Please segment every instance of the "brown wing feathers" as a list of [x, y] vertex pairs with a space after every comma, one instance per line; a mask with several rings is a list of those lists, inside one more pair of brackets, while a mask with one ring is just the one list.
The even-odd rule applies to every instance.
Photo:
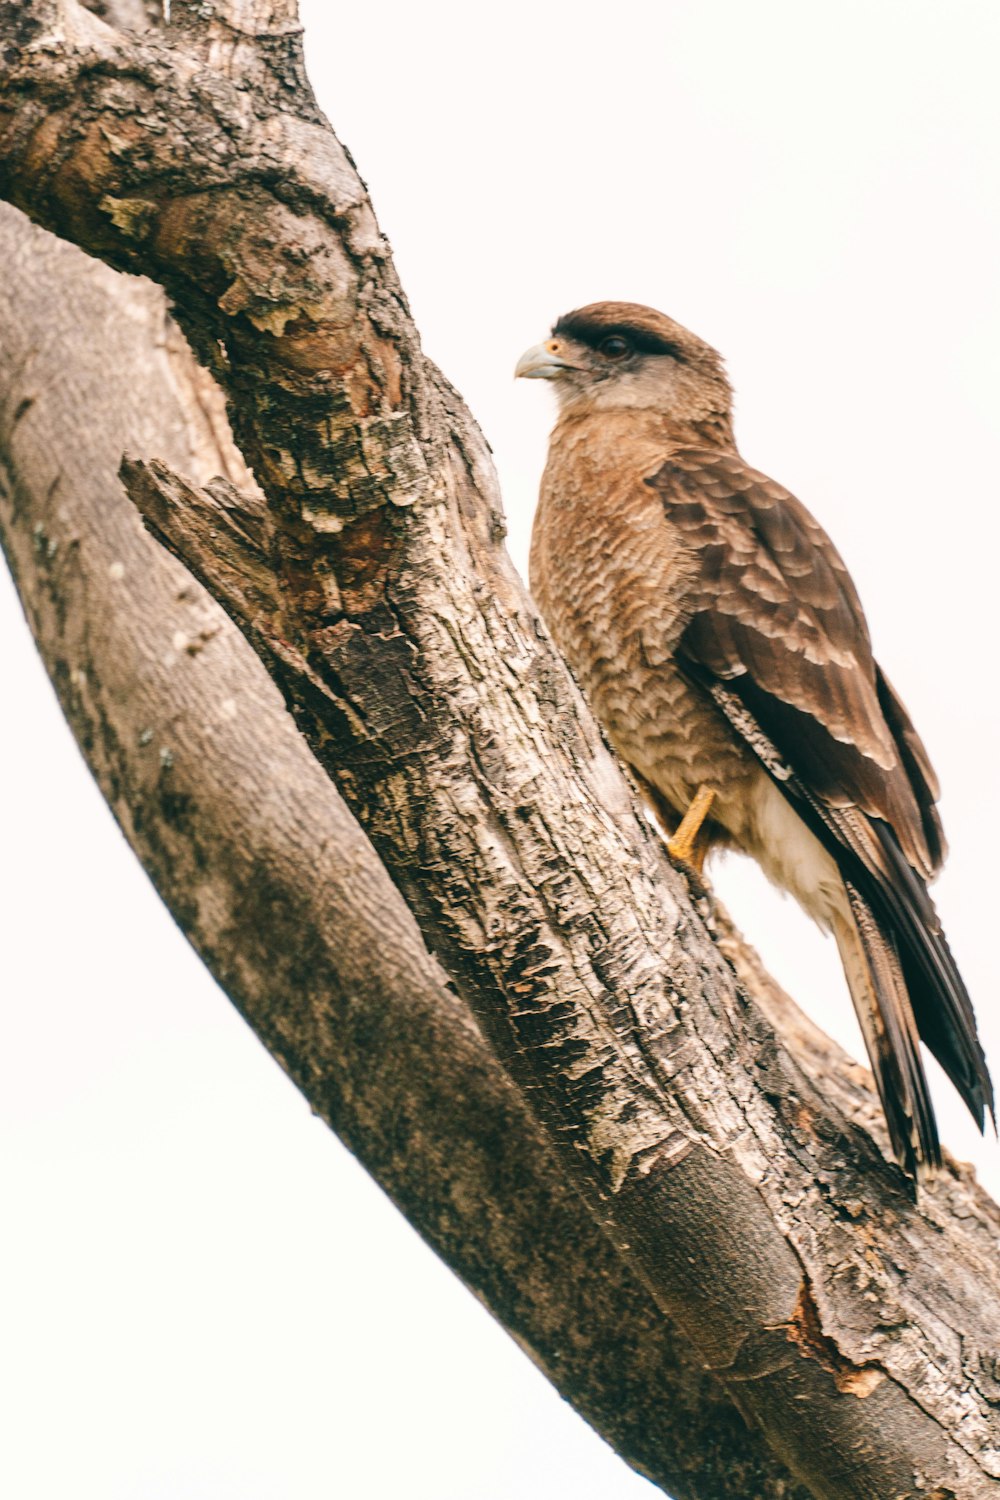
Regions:
[[808, 767], [810, 785], [830, 800], [843, 796], [894, 825], [910, 859], [929, 874], [932, 864], [913, 787], [900, 762], [899, 751], [879, 703], [869, 636], [858, 598], [839, 554], [801, 504], [778, 484], [748, 468], [736, 454], [680, 449], [650, 482], [663, 497], [667, 517], [698, 553], [699, 578], [683, 649], [722, 679], [741, 679], [740, 693], [764, 695], [774, 714], [787, 717], [778, 741], [800, 744]]
[[880, 706], [899, 750], [902, 762], [920, 809], [924, 834], [930, 854], [933, 874], [940, 870], [947, 852], [947, 846], [936, 802], [940, 795], [939, 783], [922, 744], [903, 705], [880, 667], [876, 666], [876, 684]]
[[933, 770], [902, 705], [872, 658], [867, 626], [846, 568], [824, 532], [793, 496], [727, 451], [682, 448], [648, 482], [662, 498], [667, 519], [697, 558], [698, 576], [691, 613], [678, 653], [837, 861], [843, 875], [872, 984], [876, 1015], [865, 1031], [896, 1149], [911, 1170], [916, 1159], [936, 1163], [940, 1150], [913, 1024], [949, 1074], [980, 1126], [994, 1098], [970, 1003], [923, 881], [939, 869], [944, 850]]

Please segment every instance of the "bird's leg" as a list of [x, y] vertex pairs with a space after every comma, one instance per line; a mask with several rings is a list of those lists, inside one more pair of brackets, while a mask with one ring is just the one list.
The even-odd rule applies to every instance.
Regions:
[[675, 823], [677, 812], [661, 792], [632, 767], [632, 771], [642, 794], [652, 811], [671, 860], [685, 875], [694, 894], [700, 898], [709, 893], [702, 872], [707, 851], [706, 843], [695, 849], [695, 841], [715, 797], [714, 790], [700, 786], [686, 814], [671, 837], [666, 831]]
[[697, 851], [695, 846], [698, 835], [715, 799], [715, 790], [702, 785], [698, 789], [684, 816], [672, 837], [667, 840], [667, 850], [672, 860], [694, 868], [700, 876], [707, 851], [704, 844]]

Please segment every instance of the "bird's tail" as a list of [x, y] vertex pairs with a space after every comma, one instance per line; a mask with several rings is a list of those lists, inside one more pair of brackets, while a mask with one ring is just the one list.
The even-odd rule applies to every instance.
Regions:
[[892, 938], [878, 924], [869, 904], [850, 882], [845, 882], [848, 908], [833, 917], [833, 929], [886, 1118], [894, 1151], [907, 1172], [919, 1180], [929, 1177], [942, 1163], [936, 1122], [920, 1052], [919, 1034], [898, 953]]

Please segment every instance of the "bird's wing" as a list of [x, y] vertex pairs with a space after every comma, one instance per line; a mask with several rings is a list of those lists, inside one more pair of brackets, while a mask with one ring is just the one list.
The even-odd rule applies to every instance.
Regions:
[[824, 531], [794, 496], [731, 453], [695, 448], [679, 450], [646, 482], [658, 493], [678, 544], [691, 558], [690, 615], [676, 651], [679, 664], [705, 688], [838, 863], [849, 891], [871, 908], [876, 925], [898, 954], [921, 1036], [933, 1050], [980, 1123], [993, 1094], [968, 997], [924, 884], [940, 865], [944, 845], [934, 799], [938, 790], [928, 758], [902, 706], [874, 661], [865, 617], [845, 565]]
[[879, 678], [861, 605], [845, 565], [828, 537], [796, 498], [733, 454], [709, 450], [678, 450], [649, 482], [662, 498], [668, 520], [694, 554], [697, 570], [690, 602], [693, 610], [681, 643], [682, 654], [731, 688], [785, 754], [794, 749], [795, 770], [815, 794], [833, 806], [852, 806], [889, 824], [912, 865], [928, 877], [935, 869], [940, 840], [937, 821], [923, 816], [922, 807], [934, 808], [926, 756], [895, 697], [891, 705], [917, 748], [909, 756], [917, 786], [880, 700]]

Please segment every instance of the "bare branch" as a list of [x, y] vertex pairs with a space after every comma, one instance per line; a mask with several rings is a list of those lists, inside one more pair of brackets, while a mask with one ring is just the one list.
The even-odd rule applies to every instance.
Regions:
[[686, 1359], [684, 1346], [585, 1211], [461, 1002], [450, 989], [366, 839], [298, 735], [260, 663], [220, 609], [142, 530], [114, 475], [122, 448], [145, 441], [201, 479], [222, 468], [242, 477], [213, 393], [170, 323], [158, 288], [116, 276], [5, 207], [0, 211], [0, 252], [6, 271], [0, 299], [0, 536], [40, 650], [82, 749], [125, 834], [183, 930], [267, 1048], [423, 1235], [512, 1333], [554, 1383], [628, 1460], [679, 1498], [787, 1500], [804, 1496], [705, 1373]]

